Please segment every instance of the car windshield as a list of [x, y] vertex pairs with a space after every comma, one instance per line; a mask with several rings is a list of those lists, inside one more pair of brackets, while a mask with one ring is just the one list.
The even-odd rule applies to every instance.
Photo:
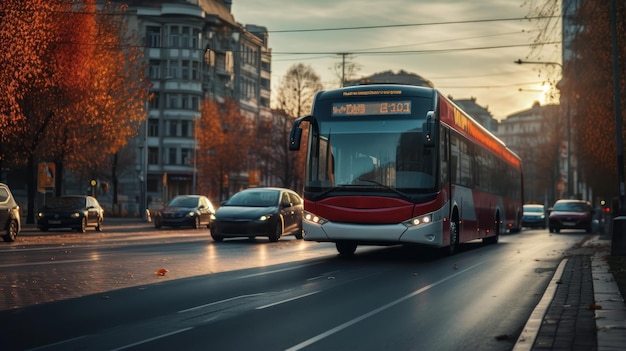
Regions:
[[80, 208], [85, 207], [85, 199], [78, 197], [59, 197], [52, 199], [50, 203], [46, 205], [47, 208], [52, 209]]
[[197, 207], [198, 203], [198, 198], [192, 197], [177, 197], [173, 199], [172, 199], [168, 205], [168, 207], [186, 207], [188, 208]]
[[537, 206], [530, 206], [526, 207], [525, 205], [524, 210], [524, 212], [533, 213], [543, 213], [543, 207]]
[[246, 192], [241, 192], [234, 195], [229, 199], [225, 205], [230, 206], [264, 207], [276, 206], [278, 202], [279, 195], [279, 191], [248, 191]]
[[588, 207], [585, 203], [571, 202], [565, 202], [561, 203], [556, 203], [553, 209], [555, 211], [567, 211], [580, 212], [584, 212], [588, 211]]

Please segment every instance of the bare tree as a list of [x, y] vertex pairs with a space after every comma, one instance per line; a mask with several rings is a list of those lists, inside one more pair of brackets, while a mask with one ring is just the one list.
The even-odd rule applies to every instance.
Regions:
[[[310, 113], [315, 95], [323, 88], [320, 78], [311, 67], [303, 64], [297, 64], [290, 67], [277, 90], [276, 102], [278, 106], [277, 111], [281, 112], [275, 115], [277, 120], [284, 119], [284, 123], [285, 129], [293, 123], [293, 119]], [[303, 185], [305, 150], [301, 150], [303, 151], [286, 153], [282, 166], [283, 172], [283, 181], [285, 185], [295, 189], [300, 189]], [[285, 149], [289, 146], [284, 142]]]

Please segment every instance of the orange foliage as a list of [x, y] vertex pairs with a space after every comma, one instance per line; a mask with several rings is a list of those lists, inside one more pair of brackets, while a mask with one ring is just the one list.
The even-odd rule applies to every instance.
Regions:
[[196, 124], [196, 131], [197, 145], [196, 162], [198, 173], [198, 193], [207, 194], [212, 199], [221, 199], [224, 194], [222, 187], [224, 179], [232, 175], [248, 171], [248, 157], [252, 143], [252, 129], [250, 123], [240, 112], [238, 105], [231, 99], [222, 104], [217, 104], [214, 100], [206, 99], [202, 102], [201, 111], [201, 117]]

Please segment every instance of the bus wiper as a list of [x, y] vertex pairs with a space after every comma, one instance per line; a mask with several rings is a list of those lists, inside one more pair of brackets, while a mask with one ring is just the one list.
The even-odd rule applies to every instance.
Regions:
[[400, 195], [401, 196], [405, 199], [407, 200], [411, 200], [411, 198], [409, 195], [394, 188], [381, 183], [374, 180], [357, 178], [356, 177], [355, 181], [366, 182], [368, 182], [379, 186], [385, 189], [393, 192]]

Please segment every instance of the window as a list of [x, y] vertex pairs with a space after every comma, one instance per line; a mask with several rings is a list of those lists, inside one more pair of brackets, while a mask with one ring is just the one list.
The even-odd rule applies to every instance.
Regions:
[[173, 109], [179, 108], [178, 98], [178, 94], [168, 94], [168, 102], [167, 100], [168, 106], [166, 107]]
[[181, 136], [185, 136], [184, 137], [188, 136], [192, 136], [190, 132], [190, 121], [181, 121]]
[[177, 149], [175, 148], [169, 148], [169, 159], [167, 163], [170, 164], [177, 164]]
[[173, 120], [170, 120], [169, 123], [169, 131], [168, 136], [177, 136], [177, 125], [178, 125], [177, 121]]
[[195, 61], [192, 62], [191, 73], [191, 79], [194, 80], [199, 80], [200, 78], [199, 62]]
[[183, 27], [182, 29], [181, 44], [182, 48], [186, 48], [185, 49], [190, 47], [190, 27]]
[[158, 120], [154, 119], [149, 119], [148, 126], [148, 136], [154, 137], [159, 136], [159, 124]]
[[191, 42], [192, 48], [196, 49], [199, 48], [200, 36], [200, 31], [201, 30], [193, 28], [193, 34], [191, 40]]
[[189, 79], [191, 78], [189, 74], [190, 74], [189, 61], [183, 61], [182, 63], [181, 78], [185, 79]]
[[188, 149], [184, 148], [181, 150], [182, 164], [185, 165], [190, 165], [191, 163], [191, 149]]
[[152, 99], [149, 102], [150, 109], [159, 109], [160, 107], [160, 93], [158, 92], [151, 92]]
[[156, 147], [149, 147], [148, 152], [148, 164], [153, 165], [157, 165], [159, 162], [159, 155], [158, 148]]
[[178, 48], [180, 46], [179, 39], [180, 41], [179, 34], [179, 27], [177, 26], [172, 26], [170, 29], [170, 47], [174, 48]]
[[160, 77], [161, 70], [160, 61], [156, 60], [151, 60], [150, 63], [150, 78], [153, 79], [159, 79]]
[[157, 47], [155, 48], [161, 47], [161, 34], [160, 27], [150, 26], [148, 28], [147, 26], [146, 45], [149, 47]]

